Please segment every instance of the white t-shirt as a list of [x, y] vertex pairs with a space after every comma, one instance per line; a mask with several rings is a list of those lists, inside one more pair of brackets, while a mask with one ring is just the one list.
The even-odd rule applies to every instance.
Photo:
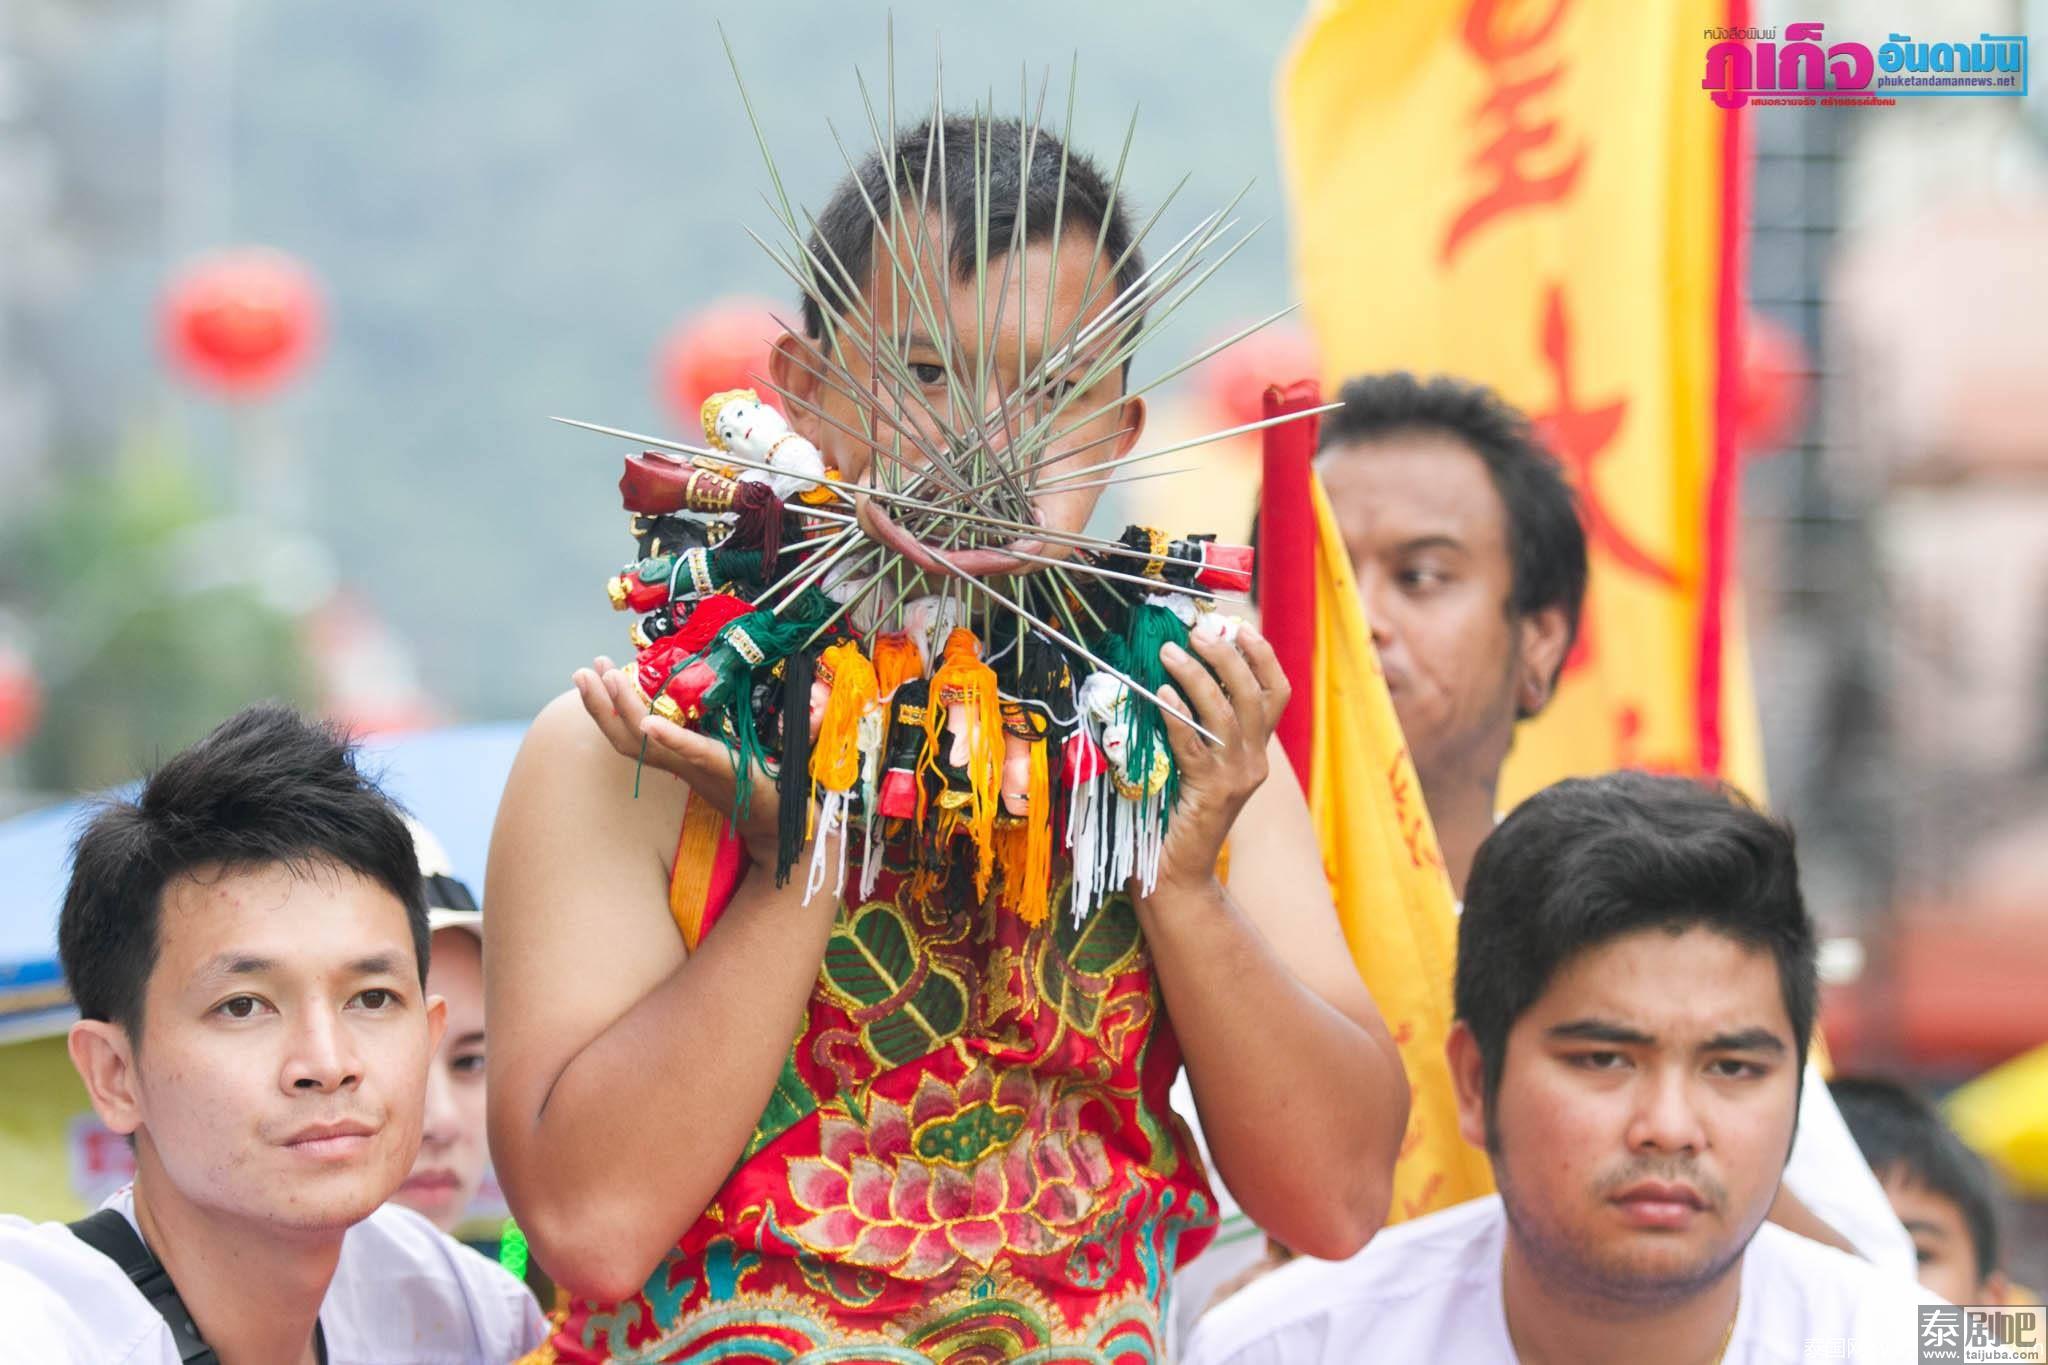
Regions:
[[[1358, 1255], [1338, 1263], [1299, 1258], [1233, 1296], [1203, 1318], [1185, 1358], [1188, 1365], [1338, 1365], [1380, 1361], [1451, 1362], [1468, 1365], [1515, 1362], [1502, 1300], [1502, 1259], [1507, 1222], [1498, 1195], [1453, 1207], [1382, 1232]], [[1943, 1303], [1936, 1295], [1845, 1253], [1765, 1223], [1743, 1255], [1738, 1315], [1724, 1359], [1727, 1365], [1803, 1365], [1815, 1359], [1850, 1359], [1870, 1365], [1910, 1365], [1917, 1357], [1918, 1305]]]
[[[1911, 1240], [1848, 1130], [1818, 1069], [1809, 1063], [1802, 1085], [1798, 1129], [1783, 1177], [1784, 1185], [1805, 1207], [1839, 1233], [1871, 1264], [1909, 1280], [1917, 1278], [1917, 1255]], [[1173, 1107], [1185, 1118], [1207, 1165], [1222, 1220], [1216, 1238], [1200, 1256], [1183, 1266], [1174, 1278], [1168, 1323], [1169, 1344], [1184, 1343], [1219, 1288], [1265, 1255], [1265, 1235], [1245, 1216], [1221, 1180], [1207, 1150], [1184, 1070], [1173, 1089]]]
[[1912, 1241], [1846, 1125], [1818, 1068], [1809, 1062], [1803, 1079], [1798, 1129], [1783, 1177], [1783, 1186], [1811, 1212], [1845, 1238], [1868, 1262], [1907, 1279], [1917, 1279], [1917, 1254]]
[[1219, 1224], [1215, 1237], [1198, 1257], [1182, 1265], [1171, 1278], [1167, 1318], [1167, 1360], [1177, 1359], [1194, 1326], [1221, 1288], [1266, 1255], [1267, 1240], [1263, 1231], [1245, 1215], [1219, 1175], [1202, 1131], [1187, 1074], [1184, 1068], [1175, 1079], [1171, 1094], [1172, 1108], [1185, 1120], [1205, 1166], [1218, 1209]]
[[[503, 1365], [541, 1344], [545, 1321], [525, 1286], [500, 1267], [445, 1235], [414, 1211], [387, 1204], [348, 1231], [320, 1315], [330, 1365]], [[12, 1358], [61, 1365], [179, 1365], [172, 1337], [161, 1317], [109, 1257], [78, 1240], [66, 1226], [0, 1215], [0, 1339]], [[124, 1188], [104, 1204], [134, 1221], [132, 1190]]]

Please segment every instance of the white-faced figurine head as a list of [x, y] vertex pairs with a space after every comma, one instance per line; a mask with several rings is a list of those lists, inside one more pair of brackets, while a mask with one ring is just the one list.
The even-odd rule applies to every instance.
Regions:
[[935, 669], [937, 656], [954, 628], [964, 624], [966, 615], [963, 603], [953, 598], [928, 595], [913, 599], [905, 608], [903, 614], [903, 629], [918, 649], [924, 673]]
[[1201, 613], [1190, 634], [1197, 640], [1215, 640], [1235, 644], [1243, 620], [1236, 615], [1218, 610], [1212, 610]]
[[1110, 673], [1096, 672], [1090, 674], [1083, 682], [1079, 691], [1080, 706], [1098, 721], [1106, 725], [1116, 720], [1124, 709], [1129, 695], [1128, 687], [1122, 680]]
[[704, 402], [700, 418], [707, 438], [715, 448], [744, 459], [765, 460], [776, 440], [790, 430], [781, 413], [761, 402], [754, 389], [735, 389], [714, 394]]
[[1101, 730], [1101, 750], [1116, 769], [1121, 769], [1128, 761], [1129, 747], [1128, 722], [1120, 712], [1117, 718], [1106, 723]]

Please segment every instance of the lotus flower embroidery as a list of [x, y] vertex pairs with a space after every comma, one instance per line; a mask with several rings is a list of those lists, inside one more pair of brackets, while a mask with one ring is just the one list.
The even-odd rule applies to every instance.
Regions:
[[1067, 1248], [1087, 1229], [1112, 1175], [1101, 1138], [1081, 1127], [1082, 1098], [1072, 1093], [1060, 1099], [1021, 1069], [997, 1075], [983, 1062], [954, 1087], [926, 1073], [907, 1108], [877, 1095], [868, 1106], [866, 1126], [829, 1113], [821, 1119], [820, 1155], [790, 1162], [790, 1192], [811, 1218], [791, 1232], [810, 1251], [908, 1279], [929, 1281], [968, 1261], [985, 1270], [1003, 1253], [1024, 1257], [1048, 1255]]

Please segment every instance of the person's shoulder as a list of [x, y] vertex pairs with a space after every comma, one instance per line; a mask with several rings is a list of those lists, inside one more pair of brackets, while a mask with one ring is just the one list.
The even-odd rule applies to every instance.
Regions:
[[1768, 1221], [1760, 1226], [1745, 1255], [1745, 1285], [1753, 1278], [1799, 1287], [1834, 1300], [1849, 1302], [1904, 1300], [1937, 1304], [1944, 1301], [1914, 1279], [1876, 1265], [1863, 1258], [1800, 1235]]
[[1861, 1343], [1861, 1350], [1882, 1352], [1888, 1343], [1903, 1343], [1904, 1359], [1911, 1360], [1919, 1307], [1941, 1305], [1947, 1302], [1915, 1280], [1767, 1222], [1760, 1227], [1744, 1255], [1743, 1294], [1754, 1302], [1754, 1329], [1782, 1340]]
[[1189, 1361], [1212, 1365], [1241, 1361], [1294, 1359], [1297, 1352], [1281, 1346], [1280, 1338], [1296, 1335], [1315, 1341], [1363, 1340], [1362, 1324], [1385, 1321], [1382, 1315], [1439, 1300], [1469, 1301], [1489, 1276], [1497, 1278], [1502, 1212], [1497, 1195], [1461, 1204], [1380, 1232], [1359, 1252], [1342, 1262], [1298, 1258], [1218, 1304], [1201, 1319], [1191, 1343]]
[[445, 1234], [417, 1212], [388, 1203], [349, 1230], [321, 1315], [338, 1365], [345, 1356], [371, 1360], [403, 1341], [424, 1360], [508, 1359], [538, 1344], [543, 1325], [538, 1306], [523, 1283], [492, 1261]]
[[493, 1261], [446, 1233], [416, 1211], [395, 1203], [385, 1203], [345, 1235], [344, 1262], [357, 1261], [395, 1275], [436, 1275], [472, 1290], [531, 1298], [521, 1281]]
[[64, 1223], [33, 1223], [13, 1215], [0, 1215], [0, 1321], [10, 1359], [89, 1365], [176, 1365], [177, 1352], [163, 1319], [110, 1259], [78, 1239]]
[[[650, 765], [643, 772], [614, 748], [586, 711], [578, 694], [572, 689], [547, 702], [530, 725], [507, 778], [498, 830], [544, 829], [568, 824], [593, 836], [618, 835], [633, 843], [650, 837], [666, 854], [672, 847], [689, 788], [678, 777]], [[599, 855], [607, 851], [603, 837], [584, 841]]]

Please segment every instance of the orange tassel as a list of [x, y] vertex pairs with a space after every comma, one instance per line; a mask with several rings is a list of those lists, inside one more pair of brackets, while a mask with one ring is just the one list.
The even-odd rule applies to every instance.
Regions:
[[1031, 771], [1026, 822], [1028, 834], [1026, 846], [1023, 891], [1018, 906], [1019, 917], [1028, 925], [1037, 925], [1046, 918], [1049, 908], [1053, 840], [1047, 742], [1041, 738], [1032, 744], [1030, 756]]
[[892, 633], [875, 636], [872, 656], [879, 697], [890, 698], [901, 683], [922, 674], [923, 669], [922, 658], [913, 640], [907, 633]]
[[965, 707], [968, 750], [965, 767], [969, 790], [964, 830], [974, 841], [977, 851], [976, 893], [985, 897], [994, 864], [994, 822], [1000, 807], [1000, 779], [1002, 759], [1002, 728], [995, 673], [980, 657], [980, 644], [971, 632], [957, 627], [951, 632], [931, 680], [932, 700], [925, 721], [926, 742], [918, 767], [919, 776], [938, 770], [942, 745], [951, 746], [945, 727], [954, 707]]
[[712, 898], [719, 847], [726, 836], [727, 817], [693, 794], [686, 802], [670, 888], [670, 909], [688, 951], [694, 952], [706, 929], [707, 912]]
[[818, 788], [841, 793], [850, 791], [859, 777], [861, 758], [858, 746], [859, 723], [867, 711], [881, 700], [875, 668], [851, 639], [825, 649], [819, 661], [819, 677], [829, 676], [830, 689], [810, 758], [814, 799]]
[[1004, 790], [1005, 811], [1012, 797], [1023, 795], [1024, 809], [1000, 820], [996, 832], [996, 856], [1002, 879], [1004, 909], [1017, 914], [1029, 926], [1042, 922], [1049, 910], [1053, 838], [1046, 721], [1042, 714], [1012, 699], [1001, 702], [1006, 756], [1004, 782], [1009, 783], [1007, 753], [1013, 740], [1025, 743], [1025, 790], [1021, 793]]
[[1027, 811], [1023, 816], [1001, 822], [996, 831], [997, 860], [1002, 873], [1004, 906], [1031, 927], [1043, 922], [1049, 912], [1053, 832], [1051, 828], [1049, 769], [1045, 743], [1042, 737], [1031, 744], [1029, 754], [1030, 774], [1027, 792]]

